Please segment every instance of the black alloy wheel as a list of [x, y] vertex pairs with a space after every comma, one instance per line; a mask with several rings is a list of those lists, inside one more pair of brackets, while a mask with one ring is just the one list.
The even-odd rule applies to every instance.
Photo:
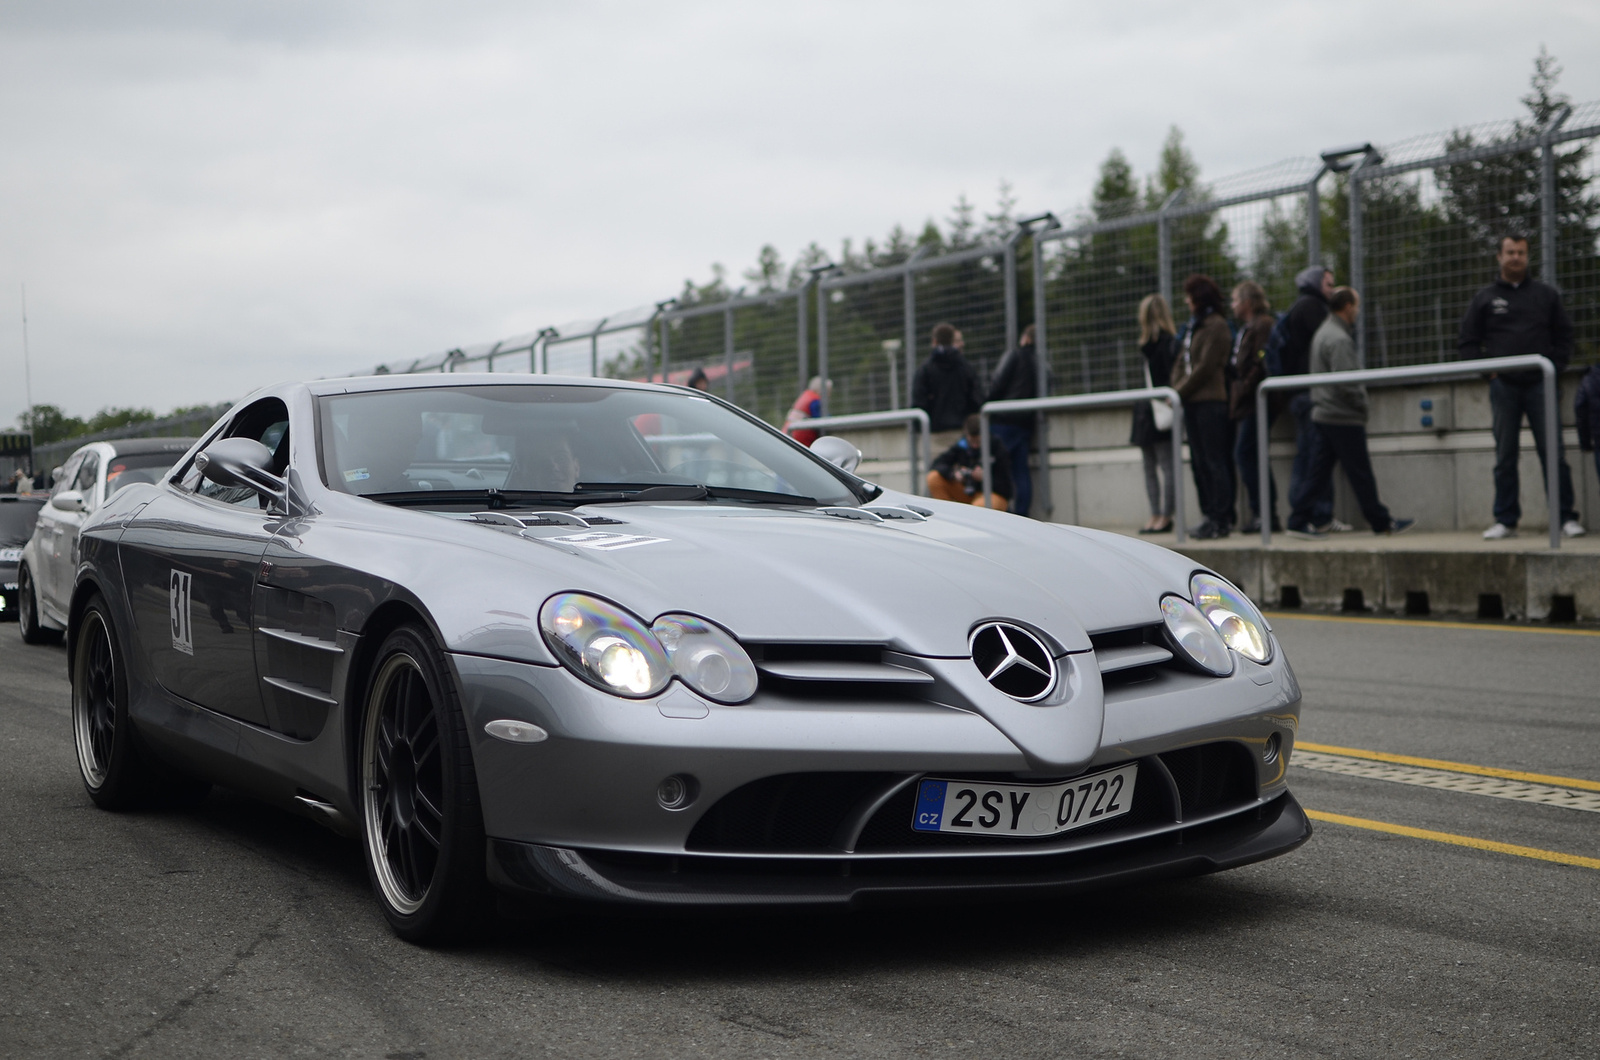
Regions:
[[105, 599], [97, 594], [90, 599], [76, 627], [71, 656], [72, 697], [71, 708], [74, 741], [83, 782], [91, 799], [102, 809], [119, 810], [145, 805], [158, 798], [186, 804], [206, 795], [211, 784], [178, 774], [147, 753], [141, 744], [128, 717], [128, 682], [123, 655]]
[[477, 929], [484, 909], [491, 907], [485, 877], [483, 823], [465, 721], [443, 660], [424, 629], [402, 625], [383, 643], [370, 685], [361, 730], [361, 799], [366, 861], [383, 912], [397, 934], [414, 943], [459, 941]]
[[17, 590], [19, 631], [24, 642], [30, 644], [57, 643], [61, 637], [61, 632], [45, 627], [40, 623], [37, 596], [33, 578], [27, 564], [19, 565]]

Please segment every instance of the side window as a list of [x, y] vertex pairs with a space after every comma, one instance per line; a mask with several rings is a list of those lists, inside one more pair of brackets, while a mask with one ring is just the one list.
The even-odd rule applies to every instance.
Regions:
[[95, 501], [97, 478], [100, 462], [98, 453], [90, 452], [85, 457], [73, 482], [73, 489], [81, 492], [87, 504], [93, 505]]
[[60, 475], [55, 478], [52, 485], [51, 492], [52, 496], [74, 487], [74, 483], [78, 469], [84, 458], [83, 454], [73, 456], [62, 468]]
[[[289, 447], [288, 414], [284, 402], [276, 398], [266, 398], [244, 409], [218, 437], [247, 437], [262, 442], [274, 455], [272, 470], [281, 476], [287, 469]], [[202, 479], [192, 465], [184, 472], [180, 484], [200, 496], [224, 503], [250, 508], [265, 507], [266, 501], [253, 490], [242, 487], [227, 487]]]

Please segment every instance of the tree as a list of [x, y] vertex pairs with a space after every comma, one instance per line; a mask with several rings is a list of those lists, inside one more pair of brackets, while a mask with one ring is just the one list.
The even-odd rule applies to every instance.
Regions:
[[749, 282], [757, 285], [759, 291], [768, 292], [776, 289], [785, 272], [778, 250], [770, 244], [765, 244], [758, 253], [756, 265], [752, 268], [744, 271], [743, 277]]
[[86, 433], [86, 426], [83, 420], [76, 417], [68, 417], [58, 406], [51, 404], [37, 404], [19, 416], [18, 421], [22, 429], [32, 432], [34, 444], [41, 445], [74, 437]]
[[90, 418], [86, 426], [86, 433], [95, 433], [129, 425], [156, 420], [156, 414], [150, 408], [131, 408], [107, 407], [100, 410]]

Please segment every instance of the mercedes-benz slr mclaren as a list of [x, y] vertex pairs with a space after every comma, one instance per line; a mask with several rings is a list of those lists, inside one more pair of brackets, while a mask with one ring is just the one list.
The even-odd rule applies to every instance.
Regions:
[[76, 750], [89, 797], [106, 809], [202, 794], [213, 782], [245, 790], [360, 837], [379, 905], [398, 934], [420, 942], [462, 935], [496, 902], [680, 907], [825, 906], [1032, 896], [1228, 868], [1291, 851], [1311, 832], [1285, 781], [1301, 693], [1267, 621], [1237, 587], [1179, 554], [1133, 539], [885, 490], [855, 475], [859, 453], [836, 437], [808, 450], [733, 405], [692, 389], [592, 379], [450, 375], [335, 380], [268, 388], [239, 403], [159, 481], [120, 489], [85, 521], [66, 617]]

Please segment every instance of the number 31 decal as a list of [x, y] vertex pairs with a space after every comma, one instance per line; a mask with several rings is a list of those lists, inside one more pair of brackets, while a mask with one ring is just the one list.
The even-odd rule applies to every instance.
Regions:
[[169, 598], [169, 611], [171, 623], [172, 645], [174, 650], [193, 656], [191, 616], [191, 594], [192, 574], [173, 570], [170, 577]]

